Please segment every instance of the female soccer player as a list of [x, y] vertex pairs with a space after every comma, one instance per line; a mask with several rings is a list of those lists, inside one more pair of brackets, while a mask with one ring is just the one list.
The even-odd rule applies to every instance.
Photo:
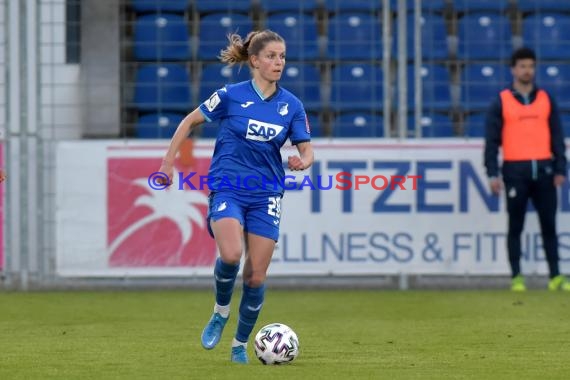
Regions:
[[314, 160], [307, 117], [301, 101], [278, 84], [285, 66], [285, 41], [281, 36], [270, 30], [249, 32], [244, 41], [237, 33], [228, 36], [229, 44], [221, 53], [221, 62], [231, 65], [247, 62], [252, 74], [252, 80], [226, 86], [218, 90], [180, 123], [171, 141], [160, 170], [172, 178], [175, 155], [191, 129], [205, 121], [220, 120], [220, 131], [217, 138], [209, 172], [209, 184], [210, 190], [208, 220], [209, 231], [216, 241], [220, 255], [215, 264], [215, 304], [213, 314], [202, 333], [201, 341], [204, 349], [213, 349], [219, 341], [230, 312], [230, 302], [244, 247], [246, 252], [243, 274], [243, 292], [240, 305], [237, 330], [232, 343], [231, 362], [248, 363], [246, 346], [263, 304], [266, 274], [279, 234], [284, 173], [280, 149], [289, 138], [301, 156], [288, 156], [288, 167], [292, 170], [304, 170], [311, 166]]

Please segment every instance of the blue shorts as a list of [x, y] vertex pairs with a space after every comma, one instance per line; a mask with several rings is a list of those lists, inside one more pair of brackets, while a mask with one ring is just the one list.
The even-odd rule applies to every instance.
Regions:
[[279, 237], [279, 228], [281, 213], [281, 194], [274, 194], [266, 196], [245, 196], [227, 192], [212, 192], [209, 196], [209, 206], [207, 218], [208, 230], [211, 236], [214, 237], [210, 224], [211, 220], [216, 221], [222, 218], [233, 218], [238, 220], [243, 227], [245, 232], [247, 232], [271, 239], [277, 242]]

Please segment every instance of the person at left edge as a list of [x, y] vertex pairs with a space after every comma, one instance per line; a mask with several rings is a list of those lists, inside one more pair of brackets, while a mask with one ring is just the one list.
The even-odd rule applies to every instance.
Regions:
[[[311, 166], [314, 159], [308, 120], [301, 101], [277, 84], [285, 67], [285, 42], [281, 36], [270, 30], [250, 32], [244, 40], [237, 34], [228, 35], [229, 45], [221, 53], [221, 61], [230, 65], [247, 62], [253, 78], [247, 81], [225, 86], [216, 91], [180, 123], [171, 141], [160, 170], [172, 178], [175, 154], [191, 129], [205, 121], [219, 121], [220, 129], [215, 145], [208, 178], [210, 190], [208, 220], [209, 231], [216, 241], [220, 255], [217, 259], [214, 270], [215, 290], [215, 302], [213, 314], [203, 331], [201, 339], [203, 348], [212, 349], [218, 344], [230, 314], [230, 303], [245, 243], [246, 255], [243, 272], [243, 289], [239, 310], [237, 330], [232, 343], [230, 358], [232, 362], [248, 363], [247, 344], [264, 302], [266, 275], [279, 234], [284, 173], [280, 149], [288, 139], [296, 146], [300, 156], [288, 156], [288, 167], [292, 170], [303, 170]], [[246, 184], [239, 184], [240, 178], [254, 179]], [[228, 180], [232, 186], [224, 186]]]

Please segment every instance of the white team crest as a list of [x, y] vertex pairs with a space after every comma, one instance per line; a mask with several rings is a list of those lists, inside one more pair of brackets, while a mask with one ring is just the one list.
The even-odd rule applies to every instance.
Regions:
[[287, 115], [288, 113], [288, 103], [282, 102], [278, 102], [278, 113], [283, 116]]

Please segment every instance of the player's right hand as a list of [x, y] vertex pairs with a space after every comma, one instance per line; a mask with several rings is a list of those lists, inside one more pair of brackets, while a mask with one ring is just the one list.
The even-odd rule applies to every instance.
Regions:
[[491, 191], [493, 194], [498, 195], [501, 191], [503, 187], [503, 184], [500, 178], [496, 177], [497, 178], [491, 178], [489, 182]]

